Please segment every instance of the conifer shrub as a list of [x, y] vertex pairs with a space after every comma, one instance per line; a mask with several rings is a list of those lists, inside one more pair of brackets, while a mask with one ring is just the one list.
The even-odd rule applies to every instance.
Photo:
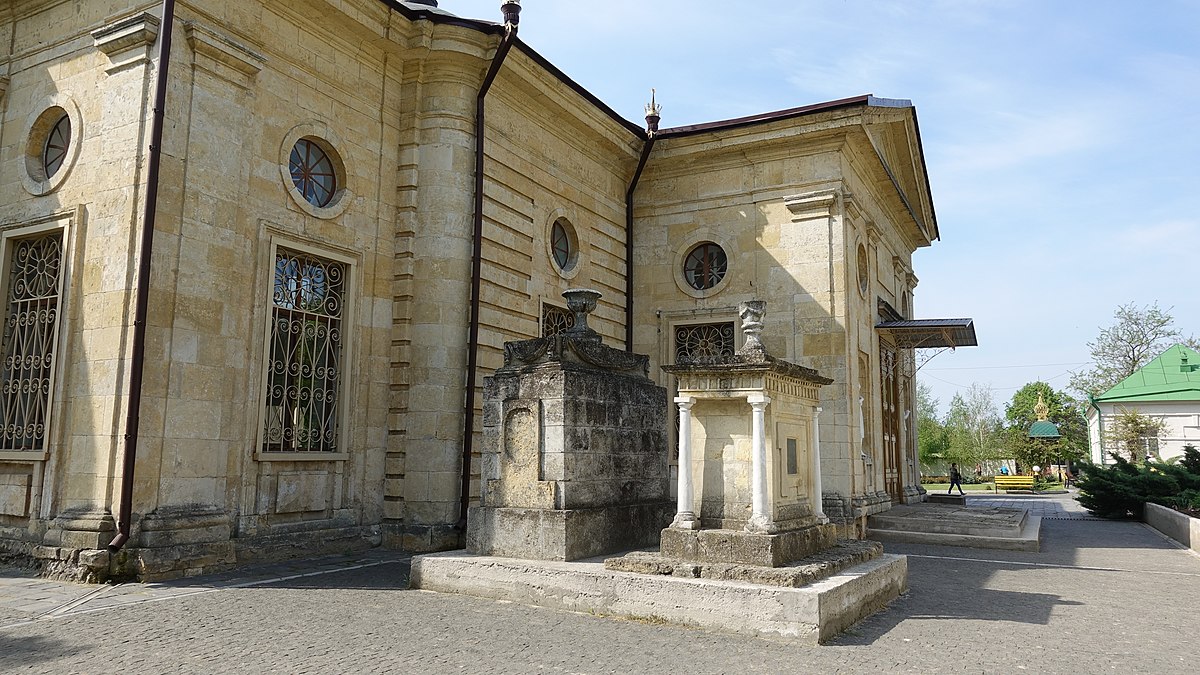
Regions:
[[1173, 508], [1188, 509], [1191, 502], [1200, 491], [1200, 452], [1190, 445], [1184, 448], [1184, 457], [1176, 464], [1157, 462], [1135, 464], [1114, 454], [1115, 465], [1083, 465], [1081, 478], [1078, 483], [1080, 493], [1078, 502], [1096, 516], [1107, 518], [1142, 518], [1145, 503], [1154, 503]]

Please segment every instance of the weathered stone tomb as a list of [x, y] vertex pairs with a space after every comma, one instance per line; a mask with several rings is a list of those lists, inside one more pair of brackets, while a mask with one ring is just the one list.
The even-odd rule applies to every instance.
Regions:
[[466, 546], [473, 553], [530, 559], [573, 560], [656, 544], [659, 529], [671, 519], [665, 429], [666, 391], [647, 378], [648, 357], [608, 347], [586, 322], [600, 295], [597, 291], [574, 289], [563, 293], [574, 316], [573, 327], [550, 337], [505, 343], [505, 365], [485, 381], [484, 428], [481, 473], [481, 505], [470, 510]]

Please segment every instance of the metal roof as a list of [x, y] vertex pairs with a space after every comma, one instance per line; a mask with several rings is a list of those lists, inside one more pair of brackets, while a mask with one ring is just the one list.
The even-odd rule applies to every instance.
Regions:
[[1171, 347], [1137, 371], [1100, 396], [1094, 397], [1096, 402], [1150, 401], [1200, 401], [1200, 354], [1181, 344]]
[[1028, 433], [1028, 437], [1033, 438], [1060, 438], [1061, 436], [1058, 428], [1054, 423], [1047, 420], [1038, 420], [1033, 423], [1030, 428]]
[[875, 327], [880, 333], [890, 336], [900, 348], [932, 348], [978, 346], [972, 318], [950, 318], [948, 319], [922, 319], [887, 321], [878, 323]]

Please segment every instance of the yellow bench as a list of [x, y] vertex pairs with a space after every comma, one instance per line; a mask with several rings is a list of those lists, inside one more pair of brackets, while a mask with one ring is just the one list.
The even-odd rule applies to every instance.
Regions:
[[1009, 475], [1011, 476], [1001, 475], [994, 476], [995, 491], [998, 492], [1002, 489], [1006, 491], [1015, 489], [1020, 490], [1033, 490], [1034, 486], [1034, 476]]

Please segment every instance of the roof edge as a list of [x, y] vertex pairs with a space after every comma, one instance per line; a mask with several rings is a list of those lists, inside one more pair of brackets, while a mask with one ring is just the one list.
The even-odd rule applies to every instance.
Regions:
[[[643, 141], [648, 137], [645, 129], [626, 119], [573, 79], [525, 42], [518, 36], [515, 42], [516, 47], [558, 80], [589, 102], [611, 119]], [[504, 25], [484, 20], [462, 18], [431, 7], [427, 9], [413, 9], [396, 0], [380, 0], [383, 4], [411, 21], [426, 20], [438, 25], [447, 25], [470, 29], [489, 34], [501, 35], [504, 31]]]
[[[890, 99], [877, 99], [872, 95], [868, 94], [853, 97], [742, 117], [663, 129], [657, 134], [658, 138], [667, 138], [682, 137], [707, 132], [732, 129], [794, 118], [816, 113], [864, 105], [872, 105], [872, 101], [899, 101]], [[886, 105], [882, 107], [904, 107], [893, 105]]]

